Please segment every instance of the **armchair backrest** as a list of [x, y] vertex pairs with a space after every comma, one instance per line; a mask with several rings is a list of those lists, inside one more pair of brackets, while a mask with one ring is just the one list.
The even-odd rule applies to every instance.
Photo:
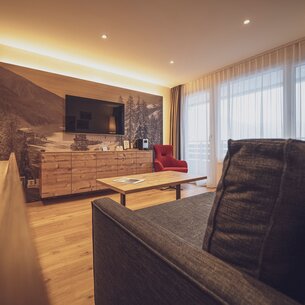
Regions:
[[164, 167], [168, 167], [172, 165], [173, 155], [173, 146], [171, 145], [166, 145], [156, 144], [158, 145], [154, 145], [154, 147], [155, 159], [162, 163], [162, 164]]

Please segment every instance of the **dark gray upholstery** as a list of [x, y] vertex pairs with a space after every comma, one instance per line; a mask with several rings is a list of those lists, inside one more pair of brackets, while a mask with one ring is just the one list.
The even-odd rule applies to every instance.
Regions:
[[107, 198], [93, 201], [93, 230], [95, 305], [209, 305], [213, 304], [248, 305], [270, 304], [279, 305], [292, 305], [297, 303], [266, 285], [241, 272], [208, 253], [186, 242], [178, 236], [132, 211]]
[[203, 239], [207, 224], [215, 193], [205, 193], [171, 202], [135, 211], [137, 214], [142, 216], [154, 223], [168, 230], [182, 238], [193, 245], [201, 248], [202, 246]]
[[305, 142], [293, 140], [242, 140], [228, 142], [228, 153], [224, 163], [223, 174], [217, 189], [215, 201], [210, 215], [209, 222], [204, 240], [203, 249], [209, 252], [239, 269], [251, 275], [301, 302], [304, 302], [305, 286], [305, 148]]

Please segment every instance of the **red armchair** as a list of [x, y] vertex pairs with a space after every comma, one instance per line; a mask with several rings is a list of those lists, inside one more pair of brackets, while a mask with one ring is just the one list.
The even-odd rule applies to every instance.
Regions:
[[183, 172], [187, 173], [188, 171], [187, 161], [178, 160], [173, 157], [173, 146], [171, 145], [154, 145], [155, 158], [154, 161], [154, 168], [156, 172], [161, 171], [170, 171], [168, 170], [174, 171]]

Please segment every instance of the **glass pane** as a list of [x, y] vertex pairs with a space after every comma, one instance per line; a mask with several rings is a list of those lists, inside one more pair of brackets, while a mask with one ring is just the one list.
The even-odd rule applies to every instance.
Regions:
[[209, 100], [210, 96], [208, 92], [202, 91], [194, 94], [192, 94], [186, 97], [186, 113], [187, 127], [185, 143], [185, 158], [188, 163], [189, 172], [192, 173], [207, 175], [207, 163], [209, 159], [209, 115], [210, 111]]
[[303, 65], [296, 68], [296, 136], [298, 139], [305, 140], [305, 65]]
[[234, 139], [257, 138], [274, 138], [283, 137], [283, 70], [280, 69], [239, 78], [224, 84], [220, 87], [220, 110], [219, 123], [220, 135], [218, 157], [219, 161], [223, 159], [227, 150], [227, 140], [231, 138]]

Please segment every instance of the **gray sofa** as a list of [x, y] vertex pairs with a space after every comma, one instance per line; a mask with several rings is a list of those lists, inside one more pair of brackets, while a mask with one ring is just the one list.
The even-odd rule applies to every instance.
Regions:
[[203, 239], [214, 197], [214, 193], [207, 193], [135, 211], [131, 211], [108, 198], [97, 199], [92, 203], [93, 215], [94, 282], [95, 305], [188, 305], [213, 304], [250, 305], [269, 304], [282, 305], [299, 303], [252, 277], [241, 272], [207, 252], [202, 250]]

